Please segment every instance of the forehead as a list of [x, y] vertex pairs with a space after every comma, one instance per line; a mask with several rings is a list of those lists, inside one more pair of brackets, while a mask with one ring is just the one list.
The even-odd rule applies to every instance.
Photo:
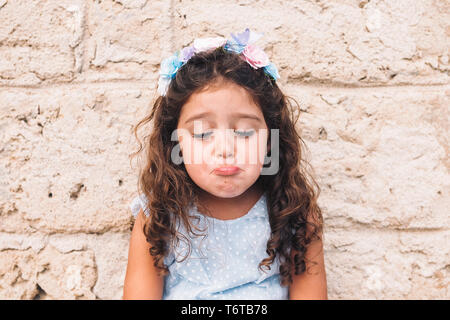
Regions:
[[238, 114], [251, 114], [263, 119], [263, 115], [260, 108], [252, 99], [249, 93], [243, 88], [235, 84], [226, 81], [218, 86], [210, 87], [205, 90], [193, 94], [183, 106], [180, 115], [179, 123], [182, 123], [196, 115], [205, 114], [210, 117], [217, 118], [228, 118]]

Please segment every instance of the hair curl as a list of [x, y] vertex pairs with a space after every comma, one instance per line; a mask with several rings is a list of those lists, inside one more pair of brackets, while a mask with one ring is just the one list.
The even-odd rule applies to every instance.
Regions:
[[[279, 256], [280, 266], [281, 286], [288, 286], [292, 281], [292, 270], [297, 276], [306, 270], [306, 249], [313, 240], [321, 239], [323, 220], [317, 201], [320, 190], [319, 186], [307, 169], [312, 169], [302, 156], [302, 145], [306, 147], [295, 126], [301, 112], [297, 100], [283, 94], [274, 80], [264, 73], [263, 69], [254, 69], [236, 53], [229, 52], [220, 47], [216, 49], [198, 53], [179, 69], [169, 87], [166, 95], [157, 97], [149, 114], [139, 121], [134, 128], [134, 133], [139, 143], [139, 151], [132, 153], [133, 157], [142, 151], [143, 147], [137, 132], [140, 127], [153, 121], [153, 127], [144, 138], [146, 153], [145, 164], [139, 173], [138, 188], [148, 199], [147, 209], [152, 213], [146, 220], [143, 230], [150, 247], [149, 252], [154, 257], [154, 263], [160, 275], [167, 275], [169, 271], [163, 260], [168, 253], [171, 241], [178, 243], [180, 239], [185, 237], [177, 231], [177, 221], [181, 221], [189, 232], [195, 234], [194, 229], [199, 231], [185, 210], [193, 201], [199, 208], [203, 208], [197, 198], [198, 187], [189, 176], [184, 166], [174, 164], [171, 160], [171, 152], [177, 141], [171, 141], [172, 132], [176, 129], [181, 109], [192, 94], [223, 80], [232, 82], [244, 88], [262, 110], [268, 129], [279, 129], [279, 169], [276, 175], [261, 175], [258, 180], [266, 191], [271, 234], [266, 249], [268, 256], [259, 263], [259, 268], [269, 269], [275, 258]], [[296, 109], [290, 101], [295, 102]]]

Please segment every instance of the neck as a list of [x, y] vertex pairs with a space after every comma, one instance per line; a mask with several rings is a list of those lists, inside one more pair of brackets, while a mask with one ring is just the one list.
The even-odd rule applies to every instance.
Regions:
[[204, 206], [208, 212], [207, 214], [217, 219], [223, 220], [236, 219], [248, 213], [249, 211], [263, 195], [264, 191], [259, 184], [256, 183], [240, 195], [232, 198], [225, 198], [217, 197], [203, 190], [200, 190], [198, 198], [202, 206]]

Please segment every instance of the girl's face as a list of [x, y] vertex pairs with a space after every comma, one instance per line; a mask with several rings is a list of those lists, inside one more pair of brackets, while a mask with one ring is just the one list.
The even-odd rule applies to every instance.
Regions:
[[193, 94], [183, 106], [178, 120], [177, 133], [186, 171], [197, 186], [215, 196], [223, 198], [232, 198], [242, 194], [254, 184], [260, 175], [267, 150], [268, 129], [263, 114], [258, 105], [253, 102], [250, 96], [242, 87], [230, 82], [224, 82], [218, 87], [211, 87], [204, 91]]

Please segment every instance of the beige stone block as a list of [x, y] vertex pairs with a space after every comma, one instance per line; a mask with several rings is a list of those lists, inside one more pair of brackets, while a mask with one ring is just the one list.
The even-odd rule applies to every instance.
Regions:
[[174, 25], [178, 31], [174, 38], [176, 49], [192, 44], [194, 38], [219, 36], [230, 37], [230, 32], [243, 32], [247, 27], [266, 34], [258, 43], [268, 54], [271, 59], [279, 68], [282, 82], [321, 83], [356, 86], [407, 84], [444, 84], [449, 82], [448, 73], [449, 69], [448, 60], [449, 44], [448, 40], [449, 16], [448, 3], [436, 1], [393, 1], [383, 2], [343, 1], [336, 2], [324, 1], [281, 1], [235, 2], [225, 1], [207, 2], [190, 0], [175, 3]]
[[72, 234], [57, 234], [47, 235], [40, 233], [34, 235], [22, 234], [0, 233], [0, 298], [5, 299], [103, 299], [122, 299], [123, 285], [127, 263], [129, 240], [130, 233], [107, 233], [101, 234], [88, 234], [84, 233]]
[[97, 279], [92, 290], [97, 299], [121, 299], [123, 294], [123, 286], [127, 264], [129, 240], [130, 233], [115, 233], [107, 232], [99, 235], [89, 234], [56, 234], [48, 237], [48, 243], [59, 251], [64, 254], [75, 251], [83, 251], [88, 250], [93, 252], [95, 256], [95, 263], [97, 271]]
[[52, 247], [48, 245], [37, 257], [38, 272], [36, 281], [45, 293], [52, 299], [95, 299], [95, 295], [92, 293], [92, 289], [97, 279], [97, 272], [95, 264], [93, 252], [89, 251], [73, 252], [65, 254], [61, 254]]
[[[95, 265], [93, 253], [89, 251], [72, 252], [64, 254], [60, 253], [50, 246], [46, 246], [43, 250], [37, 251], [33, 248], [24, 250], [6, 249], [2, 248], [0, 252], [0, 298], [6, 299], [96, 299], [95, 294], [91, 291], [97, 279], [97, 273]], [[1, 240], [5, 240], [4, 235]]]
[[108, 0], [106, 1], [94, 1], [88, 3], [86, 39], [85, 64], [78, 81], [99, 81], [125, 79], [141, 79], [152, 80], [156, 78], [162, 56], [170, 52], [172, 30], [171, 32], [170, 1], [165, 0], [151, 1], [116, 1]]
[[306, 87], [299, 89], [289, 86], [284, 90], [295, 96], [306, 111], [301, 114], [297, 127], [303, 136], [309, 152], [309, 156], [322, 190], [319, 201], [325, 211], [324, 215], [330, 225], [342, 227], [349, 227], [358, 224], [396, 229], [411, 229], [432, 230], [446, 228], [450, 223], [448, 212], [450, 205], [448, 123], [449, 94], [444, 87], [411, 87], [362, 89], [358, 90], [320, 87]]
[[37, 286], [36, 275], [36, 257], [35, 253], [31, 248], [25, 251], [15, 250], [0, 250], [0, 299], [16, 300], [19, 299], [32, 299], [39, 294], [39, 290]]
[[329, 229], [324, 239], [325, 247], [325, 254], [329, 299], [449, 299], [449, 275], [448, 260], [450, 252], [446, 244], [449, 240], [449, 231], [392, 231], [369, 227], [354, 227], [341, 229]]
[[10, 89], [0, 91], [0, 126], [4, 128], [0, 134], [1, 148], [0, 166], [6, 176], [5, 183], [10, 187], [3, 187], [0, 209], [1, 220], [0, 231], [7, 232], [33, 232], [38, 231], [46, 233], [62, 232], [66, 233], [120, 231], [130, 230], [131, 213], [128, 207], [137, 190], [137, 167], [130, 160], [129, 155], [138, 148], [131, 131], [133, 125], [147, 110], [149, 101], [153, 98], [143, 84], [141, 88], [135, 86], [110, 84], [110, 86], [100, 85], [61, 87], [34, 90]]
[[38, 252], [43, 249], [46, 245], [48, 241], [46, 236], [42, 234], [35, 234], [14, 233], [0, 232], [0, 250], [14, 249], [15, 250], [27, 250], [31, 248], [36, 252]]
[[83, 47], [82, 40], [84, 25], [84, 1], [80, 0], [47, 1], [37, 0], [27, 1], [7, 1], [0, 7], [0, 53], [0, 85], [35, 85], [45, 82], [60, 81], [64, 82], [73, 80], [81, 68]]

